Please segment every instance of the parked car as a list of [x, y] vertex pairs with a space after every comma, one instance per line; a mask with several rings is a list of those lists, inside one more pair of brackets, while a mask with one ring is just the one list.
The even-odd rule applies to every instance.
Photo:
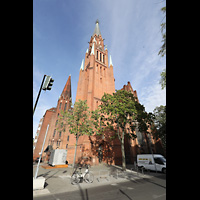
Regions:
[[158, 171], [162, 171], [160, 172], [166, 173], [166, 160], [162, 155], [158, 154], [138, 154], [137, 157], [137, 164], [139, 168], [143, 168], [149, 170]]

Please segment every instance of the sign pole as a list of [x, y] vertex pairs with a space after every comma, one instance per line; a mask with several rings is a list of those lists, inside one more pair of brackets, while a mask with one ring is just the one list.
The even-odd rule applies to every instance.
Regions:
[[40, 162], [42, 155], [43, 150], [46, 138], [49, 126], [49, 123], [47, 126], [46, 134], [45, 132], [45, 137], [43, 143], [43, 145], [41, 150], [39, 159], [36, 170], [34, 178], [35, 180], [37, 177], [37, 176], [39, 168]]
[[41, 91], [45, 77], [47, 76], [45, 74], [44, 76], [39, 90], [39, 92], [34, 106], [33, 112], [33, 116], [35, 111], [37, 105], [37, 101], [38, 102]]

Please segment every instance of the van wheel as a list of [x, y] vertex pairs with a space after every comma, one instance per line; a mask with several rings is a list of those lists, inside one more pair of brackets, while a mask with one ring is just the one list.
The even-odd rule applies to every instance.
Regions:
[[166, 173], [166, 168], [163, 168], [162, 171], [165, 175]]

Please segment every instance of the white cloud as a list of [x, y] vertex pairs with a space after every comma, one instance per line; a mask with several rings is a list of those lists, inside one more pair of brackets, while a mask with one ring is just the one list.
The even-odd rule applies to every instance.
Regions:
[[155, 82], [155, 83], [145, 87], [141, 89], [138, 96], [139, 96], [139, 99], [140, 103], [144, 105], [147, 112], [152, 112], [155, 108], [156, 107], [162, 105], [166, 105], [166, 89], [162, 90], [161, 87], [161, 85], [157, 82]]
[[[160, 23], [161, 21], [159, 16], [161, 13], [159, 6], [154, 2], [150, 1], [129, 1], [115, 1], [110, 12], [111, 19], [110, 28], [111, 41], [110, 42], [109, 53], [112, 54], [112, 58], [114, 66], [114, 74], [116, 79], [116, 83], [117, 88], [119, 88], [118, 84], [124, 82], [124, 84], [129, 80], [125, 80], [131, 76], [134, 83], [136, 87], [140, 89], [141, 83], [145, 82], [148, 77], [151, 76], [153, 71], [157, 71], [161, 72], [164, 67], [158, 55], [158, 52], [161, 45], [161, 40]], [[127, 76], [127, 70], [128, 69], [129, 73]], [[107, 1], [111, 3], [111, 1]]]
[[166, 94], [165, 90], [161, 90], [161, 85], [159, 84], [160, 74], [163, 70], [165, 66], [165, 58], [161, 58], [158, 54], [161, 44], [162, 39], [160, 29], [160, 25], [162, 17], [162, 12], [160, 11], [161, 5], [158, 5], [151, 1], [124, 1], [115, 1], [113, 8], [110, 12], [111, 16], [111, 27], [110, 31], [111, 39], [111, 44], [109, 53], [111, 53], [114, 66], [114, 74], [116, 81], [116, 89], [122, 88], [122, 84], [126, 84], [128, 80], [131, 82], [133, 89], [137, 90], [139, 100], [145, 107], [146, 111], [152, 112], [155, 107], [166, 104]]

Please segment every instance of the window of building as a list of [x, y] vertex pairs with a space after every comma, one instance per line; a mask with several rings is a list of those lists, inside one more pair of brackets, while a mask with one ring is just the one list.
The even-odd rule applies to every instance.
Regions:
[[59, 109], [61, 109], [62, 102], [61, 104], [60, 102]]
[[105, 58], [103, 54], [103, 63], [105, 63]]
[[98, 64], [96, 67], [96, 73], [98, 73]]
[[59, 135], [59, 137], [61, 137], [61, 133], [62, 134], [60, 130]]
[[97, 60], [98, 58], [98, 50], [97, 52]]
[[101, 52], [100, 54], [100, 62], [101, 60]]
[[68, 148], [68, 144], [66, 144], [66, 150]]
[[69, 141], [69, 136], [68, 134], [67, 141]]
[[100, 75], [102, 75], [102, 67], [100, 67]]
[[57, 145], [59, 148], [60, 144], [61, 141], [57, 141]]
[[56, 132], [56, 128], [55, 130], [54, 128], [53, 137], [55, 137]]
[[57, 126], [58, 122], [58, 120], [56, 120], [56, 122], [55, 126]]
[[65, 112], [67, 105], [67, 103], [65, 103], [64, 110]]

